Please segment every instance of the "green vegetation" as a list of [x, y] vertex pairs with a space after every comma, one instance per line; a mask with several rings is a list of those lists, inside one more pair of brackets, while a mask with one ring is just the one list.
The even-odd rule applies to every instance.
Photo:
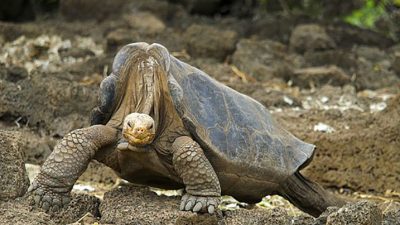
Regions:
[[[365, 0], [365, 3], [363, 7], [359, 9], [354, 11], [349, 15], [344, 18], [345, 21], [351, 24], [365, 28], [375, 29], [375, 23], [378, 19], [387, 14], [385, 7], [388, 4], [390, 4], [390, 0], [385, 0], [381, 1], [378, 3], [374, 0]], [[400, 3], [400, 0], [395, 0], [399, 3]]]

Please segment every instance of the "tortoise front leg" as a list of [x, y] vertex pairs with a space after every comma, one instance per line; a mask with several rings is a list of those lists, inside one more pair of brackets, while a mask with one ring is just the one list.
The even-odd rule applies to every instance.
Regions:
[[89, 163], [98, 150], [106, 146], [117, 142], [117, 130], [108, 126], [100, 125], [95, 125], [90, 127], [75, 130], [66, 135], [55, 147], [53, 151], [43, 164], [39, 173], [32, 183], [28, 191], [28, 195], [32, 203], [46, 210], [56, 211], [67, 204], [70, 199], [70, 192], [77, 179], [86, 169]]
[[183, 136], [176, 139], [173, 144], [173, 165], [175, 170], [182, 179], [185, 185], [186, 194], [182, 197], [180, 209], [185, 211], [202, 212], [209, 212], [211, 215], [216, 209], [220, 201], [221, 191], [219, 180], [211, 164], [206, 157], [198, 143], [194, 141], [188, 136]]

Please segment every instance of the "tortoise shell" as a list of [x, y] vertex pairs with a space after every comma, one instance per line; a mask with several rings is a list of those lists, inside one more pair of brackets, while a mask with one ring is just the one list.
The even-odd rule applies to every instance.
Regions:
[[169, 72], [169, 85], [174, 104], [186, 127], [204, 149], [224, 158], [232, 163], [251, 170], [256, 171], [261, 168], [276, 178], [277, 182], [285, 178], [306, 165], [312, 158], [315, 146], [300, 140], [284, 129], [272, 118], [267, 108], [252, 98], [238, 92], [215, 80], [201, 70], [197, 69], [171, 56], [171, 64]]

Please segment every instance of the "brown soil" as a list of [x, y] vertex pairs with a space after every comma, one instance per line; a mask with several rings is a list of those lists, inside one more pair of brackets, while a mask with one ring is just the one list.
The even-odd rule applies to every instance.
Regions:
[[43, 211], [42, 210], [30, 205], [28, 201], [23, 198], [18, 199], [6, 202], [0, 202], [0, 224], [16, 224], [21, 225], [30, 224], [34, 225], [45, 224], [68, 224], [73, 223], [77, 221], [88, 213], [97, 217], [99, 213], [98, 209], [100, 200], [98, 198], [88, 195], [79, 194], [77, 195], [73, 195], [73, 198], [68, 206], [60, 211], [54, 214], [48, 214]]
[[2, 171], [0, 175], [0, 200], [4, 200], [11, 199], [22, 196], [27, 190], [29, 185], [29, 181], [27, 173], [25, 169], [25, 165], [23, 159], [23, 154], [20, 148], [20, 139], [22, 138], [21, 133], [17, 132], [9, 132], [0, 130], [0, 171]]
[[196, 224], [210, 225], [219, 224], [228, 224], [237, 225], [246, 223], [251, 224], [270, 224], [283, 225], [289, 222], [287, 212], [281, 209], [265, 210], [259, 208], [251, 210], [243, 209], [239, 209], [232, 212], [228, 211], [219, 213], [211, 216], [207, 215], [199, 215], [188, 212], [183, 212], [176, 209], [180, 201], [180, 197], [174, 197], [158, 196], [144, 187], [131, 186], [129, 187], [124, 187], [107, 192], [100, 207], [100, 212], [102, 216], [100, 223], [123, 224], [175, 224], [179, 225]]
[[[400, 155], [396, 153], [400, 148], [400, 112], [399, 101], [400, 95], [388, 102], [388, 107], [382, 112], [374, 114], [349, 112], [350, 113], [342, 113], [334, 111], [328, 111], [321, 113], [311, 111], [302, 113], [279, 115], [279, 119], [284, 123], [289, 130], [299, 137], [311, 143], [314, 143], [317, 147], [314, 159], [308, 167], [304, 170], [304, 174], [328, 187], [339, 187], [348, 188], [354, 191], [373, 191], [383, 193], [388, 190], [400, 190]], [[312, 131], [314, 125], [321, 120], [337, 129], [335, 133], [323, 133]], [[307, 125], [300, 127], [297, 125], [298, 123]]]
[[[44, 224], [73, 223], [90, 211], [93, 216], [87, 216], [78, 223], [134, 224], [290, 224], [355, 224], [399, 224], [400, 218], [400, 153], [400, 71], [399, 66], [400, 46], [379, 34], [342, 24], [321, 22], [294, 16], [260, 15], [255, 18], [213, 17], [191, 16], [182, 6], [153, 0], [115, 1], [109, 8], [94, 1], [63, 1], [61, 14], [47, 19], [17, 24], [0, 22], [0, 131], [2, 156], [0, 157], [1, 179], [0, 224]], [[235, 89], [256, 99], [269, 108], [276, 119], [286, 128], [300, 138], [317, 146], [314, 160], [301, 172], [333, 191], [347, 196], [380, 200], [378, 205], [369, 202], [353, 203], [342, 209], [330, 209], [317, 220], [304, 214], [292, 214], [288, 204], [271, 209], [259, 208], [225, 211], [219, 216], [198, 215], [178, 211], [179, 198], [158, 196], [142, 187], [121, 187], [106, 193], [99, 208], [99, 200], [86, 194], [75, 197], [73, 203], [59, 215], [48, 215], [20, 200], [4, 200], [22, 195], [27, 187], [23, 163], [41, 164], [52, 150], [57, 140], [73, 129], [89, 126], [89, 111], [96, 105], [98, 87], [104, 75], [109, 73], [113, 58], [121, 46], [136, 41], [157, 42], [167, 47], [174, 56], [203, 70], [218, 80]], [[92, 185], [98, 189], [91, 194], [100, 197], [119, 181], [110, 169], [94, 162], [77, 183]], [[375, 216], [365, 218], [364, 213]]]

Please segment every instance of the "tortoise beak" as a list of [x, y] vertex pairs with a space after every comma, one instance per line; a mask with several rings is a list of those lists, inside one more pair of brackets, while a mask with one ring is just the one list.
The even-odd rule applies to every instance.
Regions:
[[128, 143], [134, 146], [142, 146], [147, 145], [152, 143], [155, 137], [155, 133], [150, 130], [145, 129], [140, 132], [138, 132], [134, 130], [131, 128], [126, 128], [128, 129], [124, 129], [122, 133], [124, 138], [128, 141]]

